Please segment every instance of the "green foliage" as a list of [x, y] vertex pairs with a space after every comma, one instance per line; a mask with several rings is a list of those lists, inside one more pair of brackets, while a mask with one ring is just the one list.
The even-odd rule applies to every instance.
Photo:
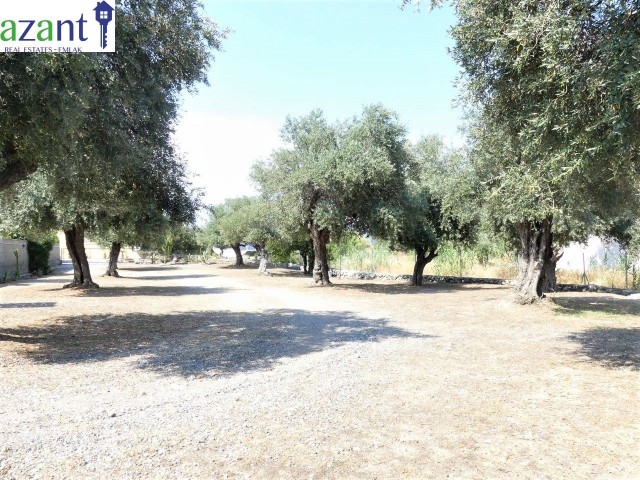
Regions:
[[319, 110], [299, 119], [288, 118], [282, 131], [282, 137], [288, 146], [273, 153], [269, 161], [256, 163], [251, 175], [265, 196], [272, 202], [278, 204], [278, 210], [291, 216], [291, 223], [308, 225], [310, 221], [323, 228], [338, 232], [348, 227], [361, 232], [368, 232], [373, 224], [392, 220], [388, 202], [400, 189], [402, 182], [402, 174], [409, 160], [404, 144], [405, 129], [399, 124], [395, 114], [378, 105], [365, 108], [361, 115], [349, 121], [333, 125], [328, 124]]
[[464, 276], [467, 271], [473, 266], [477, 259], [474, 249], [466, 248], [460, 245], [456, 245], [450, 242], [441, 245], [438, 251], [438, 255], [433, 261], [433, 269], [435, 274], [438, 275]]
[[170, 231], [165, 239], [165, 240], [160, 249], [160, 252], [163, 258], [163, 263], [166, 263], [169, 259], [173, 252], [173, 239]]
[[[124, 1], [118, 3], [118, 52], [108, 55], [44, 56], [48, 59], [78, 58], [67, 62], [52, 60], [50, 65], [37, 65], [41, 70], [41, 81], [27, 81], [32, 70], [28, 60], [38, 56], [26, 55], [4, 56], [2, 60], [15, 75], [1, 75], [0, 90], [10, 85], [14, 78], [19, 80], [20, 90], [42, 90], [33, 97], [0, 94], [3, 100], [11, 103], [8, 113], [18, 119], [0, 123], [0, 139], [7, 135], [7, 149], [18, 150], [17, 164], [29, 165], [38, 172], [29, 171], [29, 179], [3, 192], [0, 206], [2, 222], [10, 229], [41, 231], [53, 228], [65, 229], [81, 223], [89, 235], [106, 243], [151, 244], [164, 237], [173, 224], [193, 222], [199, 203], [199, 193], [190, 187], [184, 161], [178, 154], [171, 140], [180, 102], [180, 91], [193, 89], [198, 82], [205, 82], [212, 49], [217, 49], [224, 34], [204, 16], [201, 5], [195, 0]], [[41, 141], [31, 148], [12, 137], [17, 130]], [[30, 125], [38, 124], [38, 129], [14, 128], [20, 118], [27, 118]], [[50, 109], [52, 123], [59, 122], [64, 130], [51, 128], [45, 115]], [[0, 172], [8, 161], [9, 155], [0, 155]], [[57, 88], [69, 95], [69, 99], [54, 92]], [[45, 146], [54, 154], [44, 152]]]
[[167, 144], [182, 90], [191, 89], [199, 82], [205, 82], [212, 49], [217, 49], [226, 32], [222, 31], [204, 15], [201, 4], [196, 0], [124, 0], [117, 3], [119, 49], [116, 53], [105, 55], [37, 55], [7, 54], [0, 57], [0, 95], [3, 107], [0, 112], [0, 191], [27, 177], [38, 169], [56, 178], [64, 178], [67, 184], [99, 186], [92, 181], [109, 168], [100, 169], [101, 163], [124, 168], [152, 145]]
[[187, 225], [175, 225], [172, 230], [173, 252], [183, 255], [188, 255], [201, 254], [205, 247], [199, 242], [200, 234], [199, 228]]
[[55, 243], [57, 243], [57, 239], [51, 238], [47, 238], [39, 242], [28, 240], [27, 243], [27, 249], [29, 261], [29, 272], [36, 275], [45, 275], [51, 271], [49, 264], [50, 253]]
[[588, 222], [596, 216], [605, 217], [628, 206], [637, 187], [638, 150], [640, 146], [640, 95], [637, 88], [639, 73], [631, 68], [640, 45], [637, 6], [632, 8], [630, 2], [578, 0], [567, 2], [460, 0], [455, 2], [459, 20], [452, 32], [455, 42], [453, 55], [464, 71], [465, 100], [472, 117], [470, 136], [474, 150], [474, 161], [486, 188], [485, 201], [493, 216], [508, 224], [565, 216], [569, 218], [567, 224]]
[[275, 262], [282, 263], [300, 263], [299, 249], [290, 243], [279, 239], [274, 239], [267, 244], [267, 250], [268, 250], [270, 259]]
[[239, 197], [225, 200], [224, 203], [210, 208], [210, 214], [208, 222], [200, 234], [200, 241], [206, 247], [215, 247], [222, 248], [243, 243], [249, 243], [265, 247], [271, 239], [277, 238], [275, 215], [275, 211], [269, 203], [260, 198], [254, 197]]
[[510, 255], [514, 252], [513, 246], [510, 245], [502, 239], [484, 232], [482, 232], [479, 236], [477, 243], [472, 248], [475, 259], [481, 266], [486, 268], [490, 263], [492, 259], [504, 257]]
[[287, 216], [277, 215], [274, 220], [276, 235], [272, 236], [267, 243], [267, 250], [272, 260], [276, 262], [297, 263], [301, 263], [301, 258], [308, 255], [313, 252], [313, 246], [308, 229], [300, 225], [295, 226], [286, 223]]
[[458, 149], [446, 148], [441, 138], [434, 136], [428, 136], [421, 139], [413, 149], [412, 163], [406, 174], [401, 204], [401, 213], [396, 230], [386, 234], [392, 239], [392, 246], [419, 252], [423, 258], [430, 252], [436, 252], [442, 242], [453, 241], [468, 245], [475, 240], [478, 217], [477, 193], [478, 187], [475, 174], [463, 151]]

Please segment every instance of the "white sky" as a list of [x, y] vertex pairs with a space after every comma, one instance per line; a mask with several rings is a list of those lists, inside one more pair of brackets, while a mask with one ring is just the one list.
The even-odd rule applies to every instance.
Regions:
[[273, 150], [283, 145], [278, 135], [281, 121], [244, 115], [185, 112], [177, 128], [175, 139], [181, 151], [187, 158], [190, 170], [194, 173], [194, 186], [205, 187], [206, 195], [204, 201], [209, 204], [217, 204], [228, 198], [256, 194], [255, 190], [249, 181], [248, 176], [251, 167], [258, 159], [267, 158]]

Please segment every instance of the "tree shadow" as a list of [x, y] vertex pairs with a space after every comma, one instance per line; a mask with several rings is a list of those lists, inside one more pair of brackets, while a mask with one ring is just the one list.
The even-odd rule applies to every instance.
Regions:
[[301, 271], [292, 269], [271, 269], [271, 268], [267, 270], [270, 275], [274, 277], [291, 278], [305, 278], [312, 281], [312, 274], [305, 274]]
[[578, 295], [569, 297], [561, 296], [553, 296], [552, 301], [557, 305], [556, 312], [567, 315], [580, 315], [584, 313], [591, 312], [619, 315], [631, 315], [640, 316], [640, 300], [624, 298], [615, 298], [603, 295], [593, 296], [585, 296]]
[[465, 290], [490, 290], [505, 289], [505, 287], [500, 285], [482, 284], [433, 283], [427, 283], [422, 286], [413, 286], [407, 283], [391, 283], [387, 284], [377, 283], [359, 283], [360, 281], [345, 283], [334, 283], [332, 288], [343, 290], [359, 290], [367, 293], [391, 295], [406, 294], [423, 294], [447, 292]]
[[127, 279], [139, 280], [168, 281], [191, 278], [212, 278], [216, 276], [212, 274], [188, 274], [186, 275], [173, 275], [151, 276], [135, 276], [121, 275], [120, 278]]
[[17, 282], [16, 285], [22, 285], [27, 286], [32, 285], [35, 283], [65, 283], [68, 279], [57, 276], [52, 278], [40, 277], [35, 277], [23, 282]]
[[230, 264], [226, 264], [224, 265], [220, 264], [219, 268], [223, 269], [238, 270], [253, 270], [255, 269], [257, 271], [259, 264], [257, 263], [246, 263], [242, 265], [236, 265], [232, 263]]
[[[118, 266], [118, 270], [131, 271], [152, 271], [171, 270], [177, 267], [174, 265], [148, 265], [146, 266], [136, 266], [132, 268], [124, 266]], [[106, 268], [106, 263], [105, 266]]]
[[417, 334], [389, 325], [387, 321], [362, 318], [346, 312], [317, 313], [300, 310], [279, 309], [256, 313], [250, 312], [209, 311], [156, 315], [142, 314], [120, 315], [96, 315], [64, 318], [55, 323], [39, 327], [0, 328], [0, 340], [34, 345], [20, 352], [35, 362], [46, 364], [64, 364], [82, 362], [98, 362], [117, 358], [138, 357], [136, 367], [170, 375], [216, 375], [269, 368], [281, 359], [296, 357], [349, 343], [375, 342], [391, 338], [433, 338], [428, 335]]
[[226, 288], [191, 286], [131, 286], [127, 287], [113, 286], [102, 286], [97, 290], [89, 289], [79, 291], [84, 295], [94, 297], [118, 297], [141, 296], [173, 296], [196, 295], [207, 295], [220, 294], [230, 291]]
[[618, 368], [623, 367], [630, 368], [634, 370], [640, 370], [640, 328], [596, 328], [585, 331], [571, 334], [567, 337], [572, 341], [578, 343], [579, 347], [578, 353], [588, 357], [593, 361], [609, 368]]
[[28, 302], [24, 303], [0, 303], [0, 309], [11, 308], [46, 308], [55, 307], [56, 303], [54, 302]]

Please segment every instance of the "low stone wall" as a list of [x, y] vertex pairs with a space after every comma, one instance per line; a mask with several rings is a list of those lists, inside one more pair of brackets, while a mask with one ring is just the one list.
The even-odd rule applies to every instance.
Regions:
[[[460, 277], [452, 276], [423, 275], [423, 282], [432, 283], [464, 283], [487, 284], [496, 284], [500, 285], [513, 283], [509, 280], [490, 278]], [[411, 281], [412, 275], [384, 274], [374, 273], [343, 270], [341, 273], [337, 270], [331, 269], [331, 276], [337, 277], [370, 280], [378, 279], [378, 280]]]
[[605, 287], [597, 285], [591, 284], [587, 285], [565, 284], [557, 284], [556, 291], [561, 292], [595, 292], [613, 294], [627, 296], [639, 293], [638, 291], [631, 289], [624, 289]]

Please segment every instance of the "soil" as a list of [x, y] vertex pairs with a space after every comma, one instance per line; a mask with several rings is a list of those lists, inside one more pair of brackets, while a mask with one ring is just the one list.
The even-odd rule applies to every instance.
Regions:
[[432, 284], [417, 288], [399, 283], [334, 279], [334, 287], [320, 287], [299, 273], [273, 269], [271, 276], [258, 276], [255, 270], [212, 265], [141, 266], [122, 265], [119, 278], [95, 276], [101, 287], [98, 291], [61, 290], [72, 276], [68, 270], [43, 278], [7, 284], [0, 291], [0, 477], [8, 479], [43, 478], [207, 478], [403, 478], [640, 479], [640, 300], [599, 294], [561, 293], [534, 307], [513, 304], [508, 286]]

